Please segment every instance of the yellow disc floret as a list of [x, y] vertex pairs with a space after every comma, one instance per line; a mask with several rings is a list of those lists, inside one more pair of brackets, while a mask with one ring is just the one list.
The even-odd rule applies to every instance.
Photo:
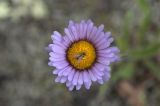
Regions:
[[96, 57], [96, 53], [95, 49], [91, 43], [87, 41], [83, 40], [82, 40], [75, 42], [72, 44], [71, 45], [67, 51], [67, 58], [71, 65], [77, 69], [82, 70], [86, 69], [91, 67], [95, 61]]

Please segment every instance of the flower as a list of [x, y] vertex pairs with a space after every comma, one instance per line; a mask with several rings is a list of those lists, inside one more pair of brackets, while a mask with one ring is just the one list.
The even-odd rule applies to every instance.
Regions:
[[70, 91], [74, 89], [74, 87], [78, 90], [84, 85], [86, 89], [90, 89], [90, 87], [93, 82], [97, 82], [101, 84], [110, 79], [110, 65], [111, 63], [119, 60], [121, 58], [117, 55], [119, 54], [119, 49], [116, 47], [110, 47], [110, 45], [113, 41], [113, 39], [110, 32], [103, 32], [104, 26], [105, 25], [101, 25], [98, 27], [94, 26], [93, 22], [91, 20], [87, 20], [87, 21], [82, 20], [80, 23], [76, 23], [72, 21], [69, 22], [68, 28], [64, 29], [65, 34], [62, 36], [59, 32], [55, 31], [54, 31], [52, 36], [51, 37], [53, 41], [53, 43], [49, 45], [49, 56], [50, 54], [49, 61], [49, 66], [51, 66], [55, 67], [55, 70], [53, 70], [53, 74], [57, 76], [55, 80], [55, 82], [63, 83], [67, 83], [66, 84]]

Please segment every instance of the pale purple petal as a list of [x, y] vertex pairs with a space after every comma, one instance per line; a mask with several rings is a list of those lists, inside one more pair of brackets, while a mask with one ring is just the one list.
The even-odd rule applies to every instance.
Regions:
[[60, 79], [60, 83], [65, 83], [67, 81], [67, 77], [64, 77], [64, 76]]
[[66, 58], [65, 55], [66, 54], [61, 54], [53, 52], [51, 52], [48, 54], [52, 57], [57, 58]]
[[61, 78], [61, 77], [58, 76], [55, 80], [55, 82], [60, 82]]
[[71, 86], [73, 84], [69, 81], [67, 81], [66, 84], [67, 87]]
[[79, 38], [80, 34], [80, 24], [76, 24], [75, 26], [76, 26], [77, 35], [79, 36], [76, 36], [76, 39], [79, 40], [80, 36]]
[[97, 31], [97, 27], [93, 27], [92, 31], [91, 32], [89, 38], [88, 36], [88, 40], [92, 41], [93, 42], [94, 42], [93, 39], [94, 34], [95, 35]]
[[87, 71], [89, 72], [90, 77], [92, 81], [96, 81], [97, 79], [94, 75], [91, 70]]
[[70, 40], [70, 41], [74, 42], [74, 38], [70, 32], [69, 29], [65, 28], [65, 34], [67, 35]]
[[95, 68], [95, 72], [100, 76], [103, 76], [105, 74], [103, 73], [105, 72], [101, 71], [95, 67], [93, 68]]
[[83, 72], [83, 81], [85, 82], [89, 82], [90, 79], [89, 76], [88, 72], [85, 70]]
[[83, 38], [84, 39], [86, 37], [87, 25], [88, 24], [82, 23], [83, 25], [83, 31], [81, 36], [81, 40]]
[[52, 51], [56, 53], [63, 54], [65, 54], [65, 49], [59, 46], [55, 45], [52, 46]]
[[68, 36], [64, 36], [63, 39], [64, 41], [61, 43], [64, 44], [67, 48], [72, 42], [69, 38]]
[[103, 79], [99, 79], [97, 80], [99, 84], [103, 84], [104, 83]]
[[70, 85], [69, 87], [69, 91], [72, 91], [74, 89], [74, 85]]
[[89, 79], [89, 81], [84, 83], [86, 89], [90, 89], [91, 83], [92, 83]]
[[65, 61], [67, 59], [63, 58], [59, 58], [49, 57], [49, 60], [53, 62], [61, 61]]
[[67, 49], [67, 46], [63, 44], [64, 40], [62, 40], [62, 42], [57, 41], [53, 42], [54, 44], [59, 46], [65, 50]]
[[60, 69], [64, 68], [70, 64], [65, 61], [58, 61], [51, 64], [54, 66], [58, 69]]
[[52, 40], [55, 41], [53, 40], [60, 41], [62, 40], [62, 37], [60, 33], [56, 31], [54, 31], [52, 36], [51, 34], [51, 36]]
[[82, 85], [77, 84], [76, 86], [76, 90], [80, 90], [80, 89]]
[[58, 74], [60, 70], [56, 69], [57, 70], [53, 70], [52, 73], [54, 74]]
[[[96, 45], [97, 48], [98, 46], [98, 50], [100, 50], [108, 48], [113, 41], [113, 38], [109, 38], [108, 40], [103, 39], [101, 42]], [[105, 44], [105, 48], [104, 46]]]
[[103, 79], [104, 81], [108, 81], [110, 78], [110, 73], [107, 69], [104, 74]]
[[80, 24], [79, 27], [80, 25], [79, 32], [79, 39], [82, 39], [83, 30], [83, 26], [80, 22]]
[[62, 76], [64, 71], [66, 71], [68, 67], [68, 66], [63, 69], [60, 69], [62, 70], [58, 72], [58, 76]]
[[100, 71], [103, 71], [104, 70], [106, 66], [103, 65], [99, 63], [97, 63], [93, 66]]
[[71, 28], [73, 25], [74, 27], [74, 22], [75, 21], [71, 20], [70, 19], [68, 27]]
[[93, 23], [89, 23], [87, 29], [87, 36], [86, 34], [87, 38], [88, 40], [91, 33], [93, 27]]
[[92, 69], [95, 74], [100, 77], [101, 77], [105, 74], [101, 71], [98, 71], [94, 66], [93, 69]]
[[79, 72], [77, 71], [74, 76], [73, 81], [72, 80], [73, 85], [77, 85], [77, 83], [79, 76]]
[[71, 67], [67, 67], [67, 69], [63, 72], [63, 76], [67, 76], [71, 73], [72, 69]]
[[83, 84], [83, 72], [81, 72], [79, 73], [78, 84], [81, 85]]
[[98, 38], [100, 33], [103, 31], [104, 27], [104, 25], [100, 25], [97, 30], [95, 35], [90, 39], [93, 41], [94, 41]]
[[104, 65], [109, 65], [110, 63], [111, 62], [101, 57], [100, 56], [97, 60], [98, 62]]
[[79, 39], [78, 35], [79, 36], [77, 32], [76, 27], [72, 26], [71, 29], [73, 35], [76, 41], [77, 40]]
[[96, 72], [92, 70], [93, 75], [97, 78], [95, 79], [102, 79], [100, 75], [99, 77], [98, 73], [97, 75]]
[[75, 71], [73, 68], [72, 70], [68, 77], [68, 81], [72, 81], [73, 77], [74, 77]]
[[105, 36], [104, 33], [105, 32], [101, 32], [99, 36], [94, 40], [93, 41], [94, 44], [97, 45], [97, 43], [101, 42], [105, 37], [103, 36]]

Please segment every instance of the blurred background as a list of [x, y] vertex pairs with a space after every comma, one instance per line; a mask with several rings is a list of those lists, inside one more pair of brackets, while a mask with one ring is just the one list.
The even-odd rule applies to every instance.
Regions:
[[[160, 0], [78, 0], [4, 0], [0, 0], [0, 106], [160, 106]], [[111, 31], [115, 40], [115, 44], [120, 48], [122, 60], [121, 62], [112, 64], [112, 79], [103, 85], [94, 84], [89, 91], [84, 89], [76, 91], [69, 92], [63, 84], [57, 84], [53, 81], [55, 77], [51, 73], [53, 68], [48, 66], [48, 54], [44, 49], [51, 41], [50, 36], [54, 30], [60, 31], [63, 34], [63, 28], [66, 27], [70, 19], [74, 20], [78, 22], [83, 19], [92, 19], [96, 25], [105, 24], [105, 31]]]

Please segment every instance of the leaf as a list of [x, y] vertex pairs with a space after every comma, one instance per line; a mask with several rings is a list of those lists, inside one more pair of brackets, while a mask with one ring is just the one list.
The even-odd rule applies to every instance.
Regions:
[[151, 23], [151, 9], [149, 3], [145, 0], [137, 0], [138, 2], [139, 8], [140, 6], [141, 12], [142, 14], [140, 15], [142, 15], [140, 21], [139, 26], [139, 30], [137, 35], [139, 36], [137, 36], [138, 38], [137, 41], [138, 39], [137, 43], [140, 44], [144, 44], [145, 42], [144, 43], [145, 35], [145, 34], [149, 28]]
[[153, 43], [155, 44], [151, 44], [146, 47], [140, 47], [136, 49], [131, 50], [129, 54], [129, 58], [133, 59], [134, 60], [141, 59], [145, 59], [155, 55], [160, 52], [160, 47], [159, 46], [160, 44], [158, 43]]
[[147, 60], [149, 61], [144, 61], [144, 62], [147, 68], [148, 66], [149, 70], [154, 76], [160, 80], [160, 67], [157, 67], [159, 66], [153, 63], [154, 62]]
[[124, 25], [123, 23], [122, 34], [121, 35], [117, 40], [116, 38], [117, 43], [121, 50], [123, 50], [123, 51], [128, 49], [129, 47], [129, 38], [130, 28], [131, 22], [133, 15], [131, 11], [128, 11], [125, 16], [124, 19], [124, 23], [123, 21]]
[[119, 70], [117, 72], [113, 73], [113, 75], [111, 79], [111, 80], [115, 82], [116, 81], [122, 79], [129, 79], [133, 76], [135, 71], [134, 68], [134, 64], [132, 63], [125, 63], [127, 64], [123, 64], [120, 68], [119, 66]]

